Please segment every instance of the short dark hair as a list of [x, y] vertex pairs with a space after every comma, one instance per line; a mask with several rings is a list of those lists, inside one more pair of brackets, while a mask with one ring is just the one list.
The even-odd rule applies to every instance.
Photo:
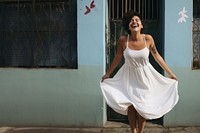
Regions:
[[137, 16], [141, 19], [141, 17], [139, 13], [132, 10], [131, 10], [126, 13], [124, 15], [122, 19], [122, 24], [124, 28], [125, 32], [126, 30], [128, 34], [131, 34], [131, 31], [129, 29], [129, 24], [132, 18], [132, 17]]

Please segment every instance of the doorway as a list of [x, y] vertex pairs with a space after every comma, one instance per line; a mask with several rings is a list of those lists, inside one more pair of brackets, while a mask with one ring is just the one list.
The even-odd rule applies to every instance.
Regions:
[[[122, 20], [123, 14], [130, 10], [133, 10], [139, 12], [142, 18], [142, 22], [144, 27], [142, 32], [146, 34], [150, 34], [153, 36], [157, 49], [163, 58], [164, 54], [163, 38], [164, 34], [163, 13], [163, 0], [108, 0], [108, 16], [109, 18], [107, 36], [107, 44], [106, 48], [107, 60], [107, 69], [109, 68], [115, 55], [117, 51], [117, 42], [120, 35], [125, 34], [126, 34], [122, 26]], [[107, 107], [107, 117], [108, 121], [128, 122], [127, 116], [126, 116], [119, 114], [114, 111], [108, 106]], [[151, 55], [150, 56], [150, 61], [156, 70], [162, 74], [163, 74], [163, 70], [161, 68], [155, 61]], [[150, 122], [157, 124], [163, 125], [163, 117], [160, 118], [155, 120], [151, 120]], [[119, 69], [123, 63], [123, 59], [120, 64], [112, 74], [111, 77], [115, 75], [115, 74]]]

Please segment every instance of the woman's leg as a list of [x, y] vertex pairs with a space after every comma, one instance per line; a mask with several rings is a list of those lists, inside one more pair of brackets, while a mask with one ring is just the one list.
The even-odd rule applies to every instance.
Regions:
[[133, 133], [137, 133], [136, 128], [137, 114], [137, 113], [134, 107], [132, 106], [134, 105], [132, 105], [128, 107], [128, 118], [129, 122], [132, 132]]
[[141, 115], [137, 113], [138, 115], [137, 114], [138, 120], [138, 125], [139, 133], [143, 133], [144, 132], [145, 122], [146, 124], [146, 119], [141, 116]]

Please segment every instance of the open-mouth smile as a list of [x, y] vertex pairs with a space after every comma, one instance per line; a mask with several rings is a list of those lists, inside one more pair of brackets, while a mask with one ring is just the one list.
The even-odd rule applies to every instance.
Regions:
[[131, 24], [131, 28], [133, 28], [134, 29], [139, 27], [139, 24]]

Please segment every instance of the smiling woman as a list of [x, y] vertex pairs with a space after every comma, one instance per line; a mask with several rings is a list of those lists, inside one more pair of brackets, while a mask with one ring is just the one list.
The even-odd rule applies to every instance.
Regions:
[[[108, 0], [108, 15], [110, 22], [108, 26], [108, 37], [106, 49], [107, 59], [106, 64], [107, 62], [107, 69], [109, 68], [113, 60], [113, 59], [117, 52], [117, 42], [119, 37], [124, 34], [127, 34], [126, 29], [123, 28], [122, 23], [122, 18], [128, 10], [133, 10], [138, 12], [142, 21], [143, 27], [145, 28], [141, 29], [141, 33], [148, 33], [152, 35], [155, 40], [155, 43], [158, 44], [157, 47], [158, 50], [161, 55], [164, 56], [164, 46], [163, 39], [164, 32], [159, 32], [164, 30], [163, 27], [163, 5], [163, 1], [157, 0], [151, 0], [153, 1], [147, 0]], [[116, 113], [113, 109], [108, 106], [107, 107], [107, 119], [110, 121], [116, 121], [123, 122], [127, 123], [127, 116]], [[164, 74], [164, 72], [162, 68], [158, 65], [151, 55], [150, 56], [150, 62], [159, 73]], [[154, 120], [149, 120], [148, 122], [156, 123], [157, 124], [162, 125], [164, 120], [162, 116], [161, 118]], [[124, 62], [124, 58], [120, 63], [111, 75], [111, 77], [115, 74]]]
[[[165, 114], [169, 112], [177, 103], [179, 98], [178, 93], [178, 82], [176, 77], [164, 61], [156, 49], [156, 47], [152, 36], [148, 34], [142, 34], [140, 30], [144, 27], [137, 12], [129, 11], [124, 15], [123, 20], [123, 25], [129, 35], [120, 35], [118, 42], [118, 50], [116, 54], [110, 67], [102, 78], [100, 85], [105, 99], [108, 105], [115, 111], [121, 114], [128, 116], [129, 123], [132, 130], [132, 133], [136, 133], [136, 126], [138, 126], [139, 133], [143, 133], [146, 120], [156, 119], [161, 117]], [[166, 71], [170, 78], [165, 77], [156, 71], [149, 61], [149, 54], [150, 52], [159, 65]], [[124, 56], [125, 62], [119, 70], [114, 77], [110, 78], [111, 73], [112, 73], [121, 61]]]

